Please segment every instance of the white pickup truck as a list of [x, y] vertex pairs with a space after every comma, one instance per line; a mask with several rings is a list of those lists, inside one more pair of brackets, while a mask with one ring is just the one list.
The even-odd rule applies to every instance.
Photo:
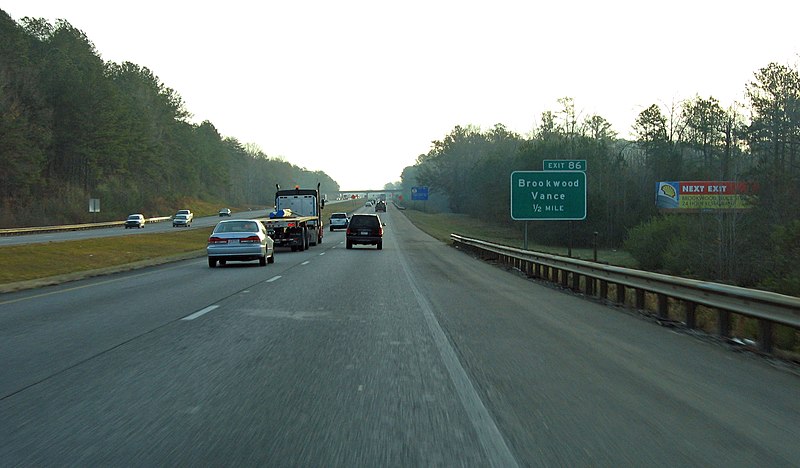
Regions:
[[173, 227], [179, 227], [177, 226], [187, 227], [191, 226], [193, 219], [193, 213], [187, 209], [179, 210], [173, 217]]

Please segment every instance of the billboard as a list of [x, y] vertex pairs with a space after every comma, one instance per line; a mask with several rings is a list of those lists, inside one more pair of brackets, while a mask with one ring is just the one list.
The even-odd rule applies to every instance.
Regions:
[[669, 182], [656, 182], [656, 206], [660, 209], [693, 211], [706, 210], [721, 210], [746, 209], [752, 206], [751, 201], [757, 190], [755, 184], [748, 182], [720, 181], [669, 181]]

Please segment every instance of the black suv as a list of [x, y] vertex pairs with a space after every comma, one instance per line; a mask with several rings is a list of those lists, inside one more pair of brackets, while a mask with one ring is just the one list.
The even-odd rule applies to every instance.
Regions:
[[385, 201], [381, 201], [383, 200], [379, 201], [375, 204], [375, 212], [382, 211], [382, 212], [386, 212], [386, 205]]
[[376, 245], [378, 250], [382, 249], [383, 224], [377, 214], [352, 214], [346, 233], [346, 248], [351, 249], [354, 244], [361, 244]]

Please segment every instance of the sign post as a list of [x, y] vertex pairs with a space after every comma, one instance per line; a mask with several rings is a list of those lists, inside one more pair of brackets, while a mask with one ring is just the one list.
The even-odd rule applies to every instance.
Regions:
[[[421, 201], [427, 201], [429, 193], [429, 186], [415, 186], [411, 188], [412, 198], [412, 202]], [[416, 203], [414, 203], [414, 207], [416, 208]], [[422, 205], [425, 207], [425, 204]]]
[[96, 213], [100, 213], [100, 199], [90, 198], [89, 201], [89, 213], [94, 213], [92, 216], [95, 221], [97, 217]]

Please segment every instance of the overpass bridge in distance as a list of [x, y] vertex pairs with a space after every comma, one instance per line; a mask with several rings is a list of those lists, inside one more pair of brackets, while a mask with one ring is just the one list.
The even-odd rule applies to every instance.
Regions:
[[341, 190], [332, 193], [336, 195], [337, 199], [345, 195], [349, 197], [352, 195], [363, 196], [361, 195], [368, 196], [371, 194], [386, 194], [389, 198], [393, 197], [402, 193], [402, 190], [398, 189], [390, 189], [376, 190]]

